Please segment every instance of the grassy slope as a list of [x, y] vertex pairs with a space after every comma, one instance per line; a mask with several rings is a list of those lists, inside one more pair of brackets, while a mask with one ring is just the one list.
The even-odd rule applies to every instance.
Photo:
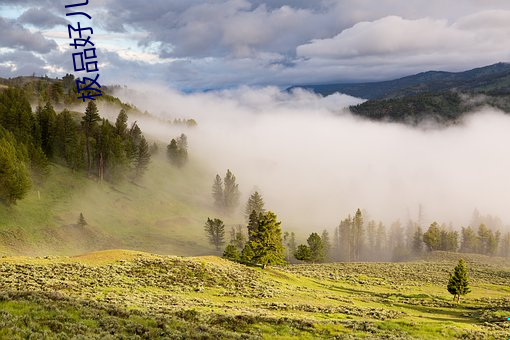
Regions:
[[[71, 255], [96, 250], [111, 248], [122, 248], [155, 251], [159, 253], [187, 255], [213, 253], [203, 235], [203, 224], [207, 217], [216, 215], [210, 208], [210, 179], [198, 165], [190, 165], [182, 171], [174, 168], [164, 158], [164, 154], [154, 158], [146, 177], [137, 185], [126, 181], [114, 185], [89, 179], [82, 173], [74, 173], [66, 168], [52, 164], [50, 174], [41, 185], [35, 185], [26, 198], [10, 209], [0, 204], [0, 254], [39, 255]], [[75, 225], [82, 211], [89, 225], [83, 228]]]
[[510, 265], [507, 261], [495, 265], [483, 256], [467, 256], [473, 290], [460, 305], [453, 304], [445, 288], [448, 274], [456, 264], [456, 255], [443, 254], [427, 262], [401, 263], [344, 263], [324, 265], [300, 265], [263, 270], [247, 267], [214, 257], [178, 258], [127, 251], [106, 251], [77, 257], [29, 258], [0, 258], [0, 338], [37, 334], [49, 337], [59, 334], [65, 337], [71, 335], [87, 338], [104, 338], [108, 336], [179, 338], [199, 337], [212, 338], [290, 338], [373, 337], [434, 339], [459, 337], [476, 339], [487, 338], [501, 339], [509, 336], [506, 320], [510, 315]]

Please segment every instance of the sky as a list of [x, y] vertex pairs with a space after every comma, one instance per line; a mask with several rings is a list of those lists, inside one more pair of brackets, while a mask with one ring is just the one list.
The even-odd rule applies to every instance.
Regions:
[[80, 16], [64, 16], [73, 9], [65, 9], [65, 4], [74, 4], [83, 0], [0, 0], [0, 77], [37, 74], [58, 77], [74, 72], [66, 25], [80, 21], [83, 27], [93, 27], [92, 39], [96, 45], [102, 83], [127, 85], [150, 80], [178, 90], [190, 91], [232, 88], [243, 86], [272, 86], [285, 87], [291, 85], [384, 80], [430, 70], [458, 71], [510, 60], [510, 2], [506, 0], [313, 0], [272, 0], [150, 0], [150, 7], [147, 2], [136, 0], [91, 0], [85, 7], [74, 7], [91, 15], [92, 21]]

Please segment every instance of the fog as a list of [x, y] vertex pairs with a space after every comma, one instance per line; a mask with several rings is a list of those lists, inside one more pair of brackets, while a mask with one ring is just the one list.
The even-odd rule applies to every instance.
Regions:
[[245, 88], [215, 92], [186, 94], [154, 86], [145, 86], [135, 91], [116, 93], [120, 98], [163, 119], [192, 118], [197, 119], [198, 127], [186, 130], [176, 130], [167, 125], [146, 119], [138, 120], [142, 130], [166, 144], [181, 131], [188, 135], [191, 162], [204, 164], [212, 183], [215, 173], [223, 175], [228, 168], [236, 175], [242, 195], [242, 204], [256, 187], [261, 193], [266, 203], [266, 208], [276, 212], [285, 227], [315, 230], [337, 226], [340, 220], [360, 208], [366, 210], [370, 218], [381, 220], [386, 223], [399, 219], [404, 222], [411, 218], [417, 221], [419, 205], [423, 207], [423, 223], [440, 222], [452, 222], [458, 227], [469, 224], [474, 208], [482, 213], [500, 216], [506, 224], [510, 219], [510, 152], [510, 117], [490, 108], [467, 115], [463, 123], [449, 127], [411, 127], [400, 124], [373, 122], [353, 117], [345, 107], [363, 101], [358, 98], [337, 94], [325, 98], [303, 91], [288, 93], [272, 87], [259, 89]]

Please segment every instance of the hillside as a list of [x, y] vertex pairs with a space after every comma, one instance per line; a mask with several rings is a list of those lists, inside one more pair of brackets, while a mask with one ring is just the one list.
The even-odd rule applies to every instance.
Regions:
[[434, 93], [455, 90], [460, 92], [477, 93], [491, 93], [506, 94], [510, 93], [510, 63], [498, 63], [492, 65], [461, 72], [455, 72], [429, 71], [393, 80], [379, 82], [336, 84], [312, 85], [300, 85], [289, 88], [303, 88], [308, 89], [325, 96], [338, 92], [365, 99], [384, 99], [395, 98], [414, 95], [425, 93]]
[[[53, 163], [46, 179], [32, 188], [25, 199], [10, 207], [0, 204], [0, 254], [53, 255], [59, 254], [70, 255], [96, 250], [111, 248], [127, 248], [185, 255], [209, 253], [213, 252], [203, 235], [202, 226], [207, 217], [214, 215], [209, 198], [210, 180], [199, 165], [190, 165], [182, 170], [173, 167], [166, 159], [166, 155], [162, 154], [154, 157], [144, 180], [137, 184], [126, 181], [118, 183], [99, 182], [95, 179]], [[83, 213], [88, 225], [82, 227], [77, 224], [79, 213]]]
[[0, 338], [23, 338], [29, 335], [48, 338], [69, 336], [91, 339], [101, 339], [110, 337], [179, 339], [188, 338], [214, 339], [221, 338], [265, 339], [342, 338], [462, 338], [466, 339], [503, 338], [508, 335], [506, 318], [510, 312], [508, 295], [510, 283], [510, 265], [507, 261], [496, 266], [482, 256], [466, 256], [470, 272], [472, 292], [457, 306], [445, 288], [449, 273], [455, 264], [456, 255], [452, 257], [447, 253], [439, 254], [440, 261], [401, 263], [350, 263], [303, 265], [270, 268], [266, 270], [251, 268], [214, 257], [179, 258], [128, 251], [107, 251], [75, 257], [56, 257], [34, 258], [5, 257], [0, 260], [0, 304], [2, 324]]
[[380, 82], [351, 84], [307, 85], [297, 87], [306, 88], [322, 95], [328, 95], [338, 92], [362, 98], [369, 99], [365, 102], [349, 108], [353, 114], [373, 120], [378, 120], [403, 123], [415, 125], [425, 121], [435, 121], [442, 124], [457, 123], [465, 113], [479, 110], [485, 107], [492, 107], [507, 113], [510, 113], [510, 63], [499, 63], [492, 65], [458, 73], [431, 71], [418, 74], [394, 80]]

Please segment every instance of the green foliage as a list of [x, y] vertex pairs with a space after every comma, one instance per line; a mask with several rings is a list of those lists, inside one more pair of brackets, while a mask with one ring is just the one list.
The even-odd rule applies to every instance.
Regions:
[[320, 236], [316, 233], [312, 233], [308, 238], [307, 241], [310, 251], [311, 256], [310, 257], [310, 261], [313, 262], [320, 262], [324, 261], [325, 257], [325, 253], [324, 244]]
[[428, 249], [432, 251], [441, 249], [440, 248], [441, 242], [441, 231], [437, 222], [433, 222], [423, 236], [423, 240]]
[[277, 217], [274, 213], [270, 212], [260, 213], [258, 217], [258, 228], [252, 232], [249, 242], [246, 244], [253, 250], [253, 254], [252, 262], [255, 264], [261, 264], [263, 269], [268, 265], [285, 264], [284, 253], [284, 247], [282, 243], [281, 222], [277, 222]]
[[261, 195], [260, 195], [258, 191], [256, 191], [252, 194], [251, 194], [246, 204], [245, 211], [245, 216], [247, 220], [249, 220], [252, 213], [254, 210], [257, 215], [261, 213], [261, 212], [265, 212], [264, 206], [264, 202]]
[[140, 142], [138, 146], [138, 150], [135, 162], [135, 179], [140, 179], [146, 171], [150, 162], [151, 156], [148, 143], [147, 142], [143, 136], [142, 135]]
[[241, 258], [241, 254], [240, 254], [238, 249], [234, 244], [230, 244], [226, 246], [226, 247], [223, 254], [223, 258], [225, 258], [232, 261], [239, 262]]
[[31, 185], [30, 175], [27, 169], [26, 163], [26, 159], [21, 150], [16, 150], [17, 146], [14, 138], [9, 132], [5, 131], [0, 127], [0, 201], [8, 205], [14, 204], [25, 196]]
[[217, 251], [219, 251], [221, 247], [225, 242], [224, 240], [225, 234], [225, 226], [222, 220], [216, 218], [212, 219], [208, 218], [204, 228], [210, 244], [214, 245]]
[[457, 302], [460, 302], [460, 296], [464, 296], [470, 292], [469, 284], [469, 280], [468, 276], [467, 267], [463, 259], [460, 259], [457, 266], [455, 267], [453, 275], [451, 273], [450, 275], [447, 287], [448, 292], [453, 295]]
[[246, 243], [241, 253], [241, 263], [248, 264], [249, 264], [253, 263], [255, 255], [255, 254], [252, 247], [251, 247], [250, 243]]
[[312, 253], [309, 246], [302, 244], [298, 246], [296, 251], [294, 252], [294, 256], [297, 260], [309, 262], [312, 260]]
[[89, 101], [84, 115], [82, 119], [82, 126], [85, 133], [86, 139], [87, 170], [90, 175], [92, 168], [91, 143], [90, 138], [94, 131], [97, 126], [97, 122], [100, 121], [100, 116], [99, 116], [97, 107], [94, 101]]
[[421, 253], [423, 249], [423, 232], [421, 227], [419, 226], [418, 226], [415, 231], [414, 235], [413, 236], [413, 240], [412, 249], [415, 254], [421, 254]]

